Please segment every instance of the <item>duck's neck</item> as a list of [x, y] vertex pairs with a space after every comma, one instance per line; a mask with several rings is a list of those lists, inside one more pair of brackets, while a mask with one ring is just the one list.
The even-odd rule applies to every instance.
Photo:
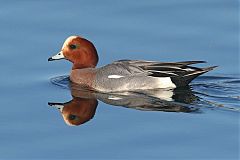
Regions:
[[95, 68], [96, 66], [97, 65], [91, 64], [86, 64], [88, 65], [79, 63], [74, 63], [72, 69], [72, 70], [77, 69], [90, 68]]
[[81, 52], [81, 57], [79, 57], [74, 61], [70, 61], [74, 64], [73, 65], [72, 69], [76, 69], [91, 68], [95, 68], [98, 62], [98, 56], [96, 51], [92, 52], [94, 51], [89, 52], [91, 51], [87, 52]]

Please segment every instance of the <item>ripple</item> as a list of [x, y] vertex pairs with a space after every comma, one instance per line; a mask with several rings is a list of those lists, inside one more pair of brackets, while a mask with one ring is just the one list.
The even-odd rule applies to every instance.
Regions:
[[65, 75], [61, 76], [59, 76], [51, 78], [50, 81], [52, 83], [55, 85], [60, 86], [60, 87], [65, 89], [69, 89], [69, 83], [70, 81], [69, 76]]

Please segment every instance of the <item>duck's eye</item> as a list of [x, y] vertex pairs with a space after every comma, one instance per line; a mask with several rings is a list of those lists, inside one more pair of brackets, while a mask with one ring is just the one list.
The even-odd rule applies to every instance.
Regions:
[[68, 48], [72, 49], [76, 49], [78, 47], [76, 45], [72, 44], [68, 46], [70, 47]]
[[71, 114], [68, 116], [69, 120], [74, 120], [78, 117], [76, 116]]

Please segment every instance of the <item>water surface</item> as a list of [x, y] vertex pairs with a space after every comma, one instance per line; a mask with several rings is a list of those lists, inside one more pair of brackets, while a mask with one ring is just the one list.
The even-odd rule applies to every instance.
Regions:
[[[0, 159], [140, 159], [239, 159], [239, 95], [239, 8], [237, 0], [186, 0], [142, 1], [132, 0], [112, 1], [108, 0], [98, 1], [32, 1], [28, 0], [22, 1], [13, 1], [1, 2], [0, 9], [0, 43], [0, 63], [1, 67], [0, 92], [1, 101], [0, 124]], [[68, 74], [71, 67], [70, 63], [66, 61], [60, 61], [53, 63], [48, 63], [46, 59], [59, 51], [65, 38], [76, 34], [85, 37], [94, 43], [98, 51], [100, 59], [98, 67], [119, 59], [140, 59], [164, 61], [205, 60], [209, 62], [205, 66], [219, 65], [217, 69], [195, 80], [188, 91], [190, 99], [183, 96], [174, 97], [178, 106], [189, 107], [190, 111], [186, 113], [184, 109], [179, 112], [155, 111], [142, 111], [139, 107], [135, 108], [110, 105], [99, 100], [94, 117], [82, 125], [78, 126], [69, 126], [64, 122], [60, 112], [56, 109], [49, 106], [47, 102], [57, 102], [62, 103], [72, 100], [71, 90], [62, 81], [58, 81], [62, 86], [54, 85], [50, 79]], [[150, 102], [160, 103], [158, 99], [146, 97], [142, 100], [151, 100]]]

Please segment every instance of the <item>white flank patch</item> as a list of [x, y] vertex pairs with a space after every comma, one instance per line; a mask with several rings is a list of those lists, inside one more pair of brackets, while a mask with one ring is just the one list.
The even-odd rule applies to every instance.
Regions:
[[109, 96], [108, 99], [113, 100], [121, 100], [122, 98], [114, 96]]
[[158, 87], [161, 88], [176, 88], [176, 85], [172, 82], [170, 77], [160, 77], [162, 78], [157, 78], [158, 80]]
[[115, 79], [120, 78], [125, 76], [117, 75], [109, 75], [108, 78], [112, 78]]

